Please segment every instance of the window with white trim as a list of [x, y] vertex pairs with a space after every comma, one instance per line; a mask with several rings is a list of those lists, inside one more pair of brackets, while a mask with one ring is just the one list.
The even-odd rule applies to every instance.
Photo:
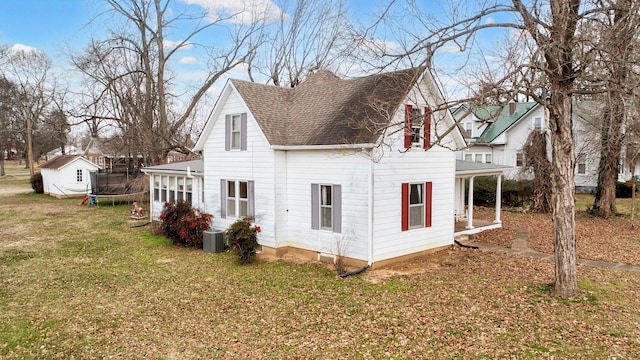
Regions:
[[492, 154], [485, 154], [485, 163], [490, 164], [492, 163]]
[[83, 182], [83, 170], [81, 169], [77, 169], [76, 172], [76, 181], [79, 182]]
[[525, 166], [525, 161], [524, 154], [520, 152], [516, 153], [516, 167], [520, 167]]
[[423, 140], [423, 136], [422, 132], [424, 120], [423, 114], [421, 109], [415, 106], [412, 110], [412, 120], [411, 124], [412, 138], [412, 147], [422, 147]]
[[254, 182], [252, 181], [233, 180], [221, 179], [221, 217], [224, 218], [228, 217], [235, 218], [250, 218], [255, 216], [253, 203]]
[[467, 154], [469, 153], [465, 154], [465, 156], [464, 160], [467, 161], [473, 161], [473, 154]]
[[401, 222], [402, 231], [432, 226], [432, 182], [422, 182], [418, 183], [402, 183], [402, 199], [401, 204], [402, 208], [401, 213], [402, 217]]
[[483, 154], [475, 154], [475, 162], [483, 163], [482, 162]]
[[472, 136], [472, 124], [471, 122], [467, 122], [464, 124], [464, 128], [465, 132], [467, 138], [471, 138]]
[[238, 150], [247, 150], [247, 116], [246, 112], [241, 114], [233, 114], [225, 115], [225, 151]]
[[335, 184], [311, 184], [311, 228], [317, 230], [326, 230], [340, 233], [342, 220], [341, 217], [341, 185]]
[[424, 185], [422, 182], [417, 184], [409, 184], [409, 229], [420, 228], [424, 226]]
[[241, 147], [241, 118], [239, 114], [237, 115], [232, 115], [231, 120], [231, 150], [239, 150]]
[[542, 130], [543, 128], [543, 118], [541, 117], [534, 117], [533, 122], [533, 128], [536, 130]]
[[587, 174], [586, 173], [586, 159], [584, 155], [580, 155], [578, 158], [577, 163], [577, 173], [581, 175]]

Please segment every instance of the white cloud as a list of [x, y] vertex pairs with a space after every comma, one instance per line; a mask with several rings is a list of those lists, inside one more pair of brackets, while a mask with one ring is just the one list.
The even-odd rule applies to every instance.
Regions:
[[[173, 49], [180, 45], [180, 41], [165, 40], [164, 43], [165, 48], [169, 49]], [[181, 49], [183, 49], [188, 50], [193, 48], [193, 44], [189, 42], [188, 42], [183, 45], [182, 45]]]
[[191, 56], [188, 56], [181, 58], [179, 61], [180, 64], [190, 64], [188, 65], [194, 64], [198, 64], [200, 63], [195, 57]]
[[485, 20], [485, 24], [495, 24], [496, 22], [495, 18], [491, 17], [487, 17]]
[[27, 45], [17, 43], [9, 47], [9, 51], [15, 54], [16, 53], [21, 53], [19, 52], [26, 53], [35, 53], [42, 52], [38, 49]]
[[183, 0], [185, 3], [198, 5], [207, 11], [209, 17], [213, 20], [230, 17], [229, 21], [238, 24], [248, 24], [263, 21], [271, 22], [279, 20], [284, 14], [282, 10], [274, 3], [270, 0]]

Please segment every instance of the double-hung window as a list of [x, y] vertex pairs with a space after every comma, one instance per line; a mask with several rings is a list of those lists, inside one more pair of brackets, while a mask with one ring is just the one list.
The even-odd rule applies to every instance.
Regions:
[[533, 128], [536, 130], [542, 130], [543, 128], [543, 118], [541, 117], [535, 117], [533, 120]]
[[524, 154], [519, 152], [517, 153], [516, 154], [516, 167], [520, 167], [525, 166], [525, 161]]
[[402, 217], [401, 221], [402, 227], [402, 231], [432, 226], [432, 182], [422, 182], [418, 183], [402, 183]]
[[467, 138], [471, 138], [472, 136], [472, 128], [473, 124], [470, 122], [466, 122], [464, 125], [465, 134]]
[[224, 218], [228, 217], [235, 218], [251, 218], [255, 216], [254, 203], [254, 181], [231, 180], [223, 179], [221, 181], [221, 217]]
[[225, 151], [238, 150], [247, 150], [247, 116], [246, 112], [241, 114], [225, 115]]
[[581, 175], [587, 174], [586, 173], [586, 158], [584, 155], [580, 155], [578, 158], [577, 163], [577, 173]]
[[311, 184], [311, 225], [312, 229], [334, 231], [332, 232], [341, 233], [341, 225], [342, 221], [341, 216], [341, 185], [331, 184]]
[[427, 107], [424, 108], [424, 112], [419, 108], [409, 104], [405, 104], [405, 111], [404, 136], [404, 147], [407, 149], [414, 147], [428, 148], [430, 144], [431, 132], [431, 110]]

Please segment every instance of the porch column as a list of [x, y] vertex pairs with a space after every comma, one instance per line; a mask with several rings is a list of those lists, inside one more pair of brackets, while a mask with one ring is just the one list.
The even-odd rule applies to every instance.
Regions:
[[495, 214], [495, 218], [494, 223], [496, 224], [500, 224], [501, 222], [501, 217], [500, 219], [501, 211], [501, 184], [502, 174], [501, 174], [497, 176], [496, 193]]
[[469, 179], [468, 201], [468, 212], [467, 217], [468, 222], [466, 228], [468, 229], [472, 229], [474, 228], [473, 223], [473, 196], [474, 180], [474, 176], [471, 176]]

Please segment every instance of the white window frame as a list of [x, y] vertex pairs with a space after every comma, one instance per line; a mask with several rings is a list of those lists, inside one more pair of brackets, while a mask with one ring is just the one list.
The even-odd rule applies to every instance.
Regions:
[[544, 128], [544, 121], [542, 117], [534, 117], [533, 120], [533, 129], [536, 130], [543, 130]]
[[[226, 180], [227, 185], [226, 188], [227, 193], [226, 196], [226, 216], [232, 218], [241, 218], [249, 216], [249, 186], [248, 181], [234, 180]], [[245, 190], [245, 197], [242, 196], [242, 187], [244, 183]], [[231, 191], [231, 187], [233, 187], [233, 192]], [[230, 209], [232, 205], [233, 209]]]
[[473, 136], [472, 131], [473, 125], [471, 122], [466, 122], [464, 125], [464, 129], [468, 138], [474, 137]]
[[[521, 167], [525, 166], [526, 162], [524, 154], [525, 153], [519, 152], [516, 153], [515, 166], [517, 167]], [[520, 164], [517, 163], [521, 162], [520, 163]]]
[[230, 142], [230, 150], [241, 150], [242, 136], [242, 125], [241, 114], [235, 114], [231, 116]]
[[485, 163], [490, 164], [492, 163], [492, 154], [485, 154]]
[[[320, 207], [319, 211], [320, 221], [320, 229], [333, 231], [333, 201], [332, 203], [333, 186], [326, 184], [319, 184], [319, 197], [320, 195], [319, 203]], [[328, 212], [328, 218], [322, 215], [326, 212]], [[328, 224], [325, 222], [328, 221]], [[328, 192], [326, 191], [328, 188]]]
[[[408, 201], [409, 209], [408, 219], [409, 223], [409, 229], [425, 228], [425, 183], [409, 183], [409, 197]], [[412, 201], [417, 199], [412, 199], [412, 195], [415, 188], [418, 191], [419, 201], [420, 202], [412, 203]], [[412, 215], [417, 211], [421, 212], [419, 217], [420, 221], [419, 223], [413, 223], [414, 218]]]
[[582, 155], [578, 157], [578, 158], [576, 166], [577, 166], [577, 174], [581, 175], [585, 175], [586, 173], [586, 160], [584, 155]]
[[474, 161], [475, 162], [482, 163], [483, 158], [483, 154], [475, 154]]
[[464, 161], [468, 161], [472, 162], [473, 160], [473, 154], [469, 153], [466, 153], [464, 156]]
[[421, 148], [423, 144], [424, 137], [423, 133], [424, 129], [424, 115], [422, 109], [416, 106], [412, 108], [412, 118], [411, 122], [412, 138], [412, 147]]

